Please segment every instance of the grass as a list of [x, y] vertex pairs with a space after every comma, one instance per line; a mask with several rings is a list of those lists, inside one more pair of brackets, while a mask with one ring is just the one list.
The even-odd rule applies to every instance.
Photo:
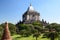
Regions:
[[[11, 37], [13, 38], [11, 39], [16, 40], [36, 40], [34, 36], [34, 39], [33, 36], [26, 37], [22, 37], [19, 35], [15, 35]], [[51, 40], [47, 38], [42, 38], [42, 35], [38, 37], [38, 40]], [[57, 39], [56, 39], [54, 40], [59, 40]]]

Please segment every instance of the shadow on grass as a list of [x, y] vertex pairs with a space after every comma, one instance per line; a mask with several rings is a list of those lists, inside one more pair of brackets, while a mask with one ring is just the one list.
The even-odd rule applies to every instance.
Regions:
[[23, 37], [18, 36], [20, 37], [16, 37], [12, 39], [14, 40], [17, 40]]
[[15, 37], [18, 38], [23, 38], [21, 37]]

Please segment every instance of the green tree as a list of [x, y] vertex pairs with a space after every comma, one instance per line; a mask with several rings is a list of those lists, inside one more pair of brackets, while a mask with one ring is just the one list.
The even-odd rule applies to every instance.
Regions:
[[12, 35], [16, 34], [16, 26], [14, 24], [10, 23], [9, 24], [9, 29]]
[[4, 30], [2, 26], [0, 24], [0, 40], [1, 40], [2, 34], [3, 34], [3, 30]]
[[52, 39], [50, 40], [56, 40], [54, 39], [58, 37], [58, 33], [56, 32], [50, 32], [48, 36], [48, 38]]
[[36, 21], [32, 23], [34, 26], [38, 26], [42, 27], [43, 26], [41, 22], [37, 21]]
[[18, 29], [19, 27], [19, 34], [23, 35], [24, 33], [27, 37], [28, 34], [28, 36], [32, 34], [33, 28], [31, 24], [19, 24]]
[[55, 29], [58, 33], [60, 30], [60, 24], [54, 23], [52, 23], [46, 26], [46, 28], [50, 29]]
[[56, 32], [50, 32], [46, 33], [42, 36], [49, 38], [51, 39], [49, 40], [54, 40], [58, 37], [58, 33]]
[[35, 29], [35, 34], [34, 32], [33, 37], [37, 38], [35, 39], [38, 40], [38, 38], [40, 35], [40, 34], [37, 29], [36, 31]]
[[41, 22], [37, 21], [36, 21], [32, 23], [34, 27], [34, 29], [37, 29], [39, 31], [37, 32], [42, 32], [43, 30], [43, 26]]
[[48, 36], [46, 37], [48, 37], [52, 40], [54, 40], [57, 36], [58, 38], [59, 33], [58, 35], [60, 28], [59, 29], [60, 25], [60, 24], [54, 23], [52, 23], [48, 25], [45, 27], [49, 29], [49, 31]]
[[24, 37], [27, 37], [31, 35], [31, 33], [29, 31], [25, 30], [21, 30], [20, 35]]

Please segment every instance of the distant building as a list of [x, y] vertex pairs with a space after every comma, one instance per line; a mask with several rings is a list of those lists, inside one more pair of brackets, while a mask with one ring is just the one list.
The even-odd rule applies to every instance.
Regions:
[[22, 17], [22, 21], [18, 22], [18, 24], [22, 23], [26, 24], [30, 24], [36, 21], [40, 22], [44, 25], [42, 26], [46, 26], [48, 23], [42, 19], [42, 22], [40, 19], [40, 13], [35, 10], [31, 4], [30, 5], [27, 10], [23, 15]]
[[45, 22], [43, 18], [41, 22], [40, 15], [40, 13], [35, 10], [32, 6], [31, 3], [27, 10], [22, 16], [22, 21], [20, 21], [16, 24], [17, 28], [17, 32], [18, 34], [20, 29], [19, 26], [21, 24], [31, 24], [35, 22], [40, 22], [43, 27], [44, 30], [45, 28], [48, 24], [46, 21]]
[[36, 11], [35, 10], [32, 6], [31, 3], [27, 10], [23, 15], [23, 22], [26, 23], [31, 23], [35, 21], [40, 21], [40, 13], [39, 13]]

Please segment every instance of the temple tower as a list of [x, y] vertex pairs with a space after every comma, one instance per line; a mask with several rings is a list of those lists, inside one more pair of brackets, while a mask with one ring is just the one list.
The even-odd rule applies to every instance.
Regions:
[[35, 10], [31, 4], [30, 5], [27, 10], [23, 15], [23, 22], [26, 23], [30, 23], [36, 21], [40, 21], [40, 13], [39, 13]]
[[3, 33], [2, 38], [1, 40], [12, 40], [10, 34], [10, 32], [8, 26], [8, 21], [7, 23], [6, 21], [5, 26]]

